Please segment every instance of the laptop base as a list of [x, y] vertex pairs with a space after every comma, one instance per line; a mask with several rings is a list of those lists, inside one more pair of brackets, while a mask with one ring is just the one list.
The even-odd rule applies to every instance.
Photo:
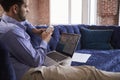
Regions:
[[67, 57], [67, 58], [59, 62], [57, 62], [49, 57], [47, 55], [45, 61], [45, 66], [60, 65], [69, 66], [71, 65], [71, 57]]

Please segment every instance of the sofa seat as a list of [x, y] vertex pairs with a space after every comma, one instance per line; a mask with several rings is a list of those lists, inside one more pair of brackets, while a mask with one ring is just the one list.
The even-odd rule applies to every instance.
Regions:
[[86, 54], [91, 54], [91, 55], [87, 61], [88, 62], [82, 63], [84, 62], [78, 62], [72, 61], [71, 65], [74, 66], [87, 65], [94, 66], [99, 69], [107, 71], [118, 72], [120, 72], [120, 49], [108, 50], [89, 50], [84, 49], [76, 51], [79, 55], [79, 53]]

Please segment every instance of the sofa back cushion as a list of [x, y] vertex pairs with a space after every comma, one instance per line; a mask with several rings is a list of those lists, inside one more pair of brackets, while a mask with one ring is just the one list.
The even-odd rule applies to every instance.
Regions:
[[114, 28], [114, 30], [111, 41], [112, 46], [116, 49], [120, 49], [120, 27], [118, 26]]
[[[114, 30], [112, 34], [111, 41], [110, 41], [112, 46], [117, 49], [120, 49], [120, 36], [119, 38], [120, 34], [120, 27], [116, 26], [105, 26], [93, 25], [89, 25], [79, 24], [77, 25], [54, 25], [54, 31], [52, 35], [52, 37], [49, 43], [48, 47], [48, 51], [55, 50], [58, 42], [59, 42], [60, 37], [61, 33], [64, 33], [62, 32], [67, 33], [71, 33], [80, 34], [81, 36], [81, 29], [82, 27], [95, 30], [97, 29], [101, 30], [105, 29], [106, 30], [110, 30], [110, 29]], [[31, 37], [31, 41], [33, 45], [33, 47], [37, 48], [37, 45], [38, 47], [41, 41], [40, 37], [34, 34], [30, 31], [28, 31], [28, 33]], [[76, 49], [77, 50], [84, 49], [86, 49], [82, 47], [82, 40], [83, 42], [82, 36], [81, 38]], [[39, 28], [44, 28], [42, 27], [46, 28], [49, 26], [36, 26]]]
[[113, 29], [113, 31], [110, 43], [111, 43], [112, 47], [115, 49], [120, 49], [120, 26], [114, 25], [109, 26], [111, 25], [108, 26], [102, 26], [96, 25], [92, 25], [88, 27], [91, 29]]
[[[80, 28], [79, 30], [80, 25], [54, 25], [54, 31], [51, 39], [49, 43], [49, 46], [50, 50], [55, 50], [58, 42], [59, 42], [60, 37], [62, 33], [69, 33], [80, 34]], [[80, 40], [78, 43], [77, 49], [78, 51], [81, 47]]]
[[90, 29], [83, 27], [81, 27], [81, 28], [82, 42], [81, 40], [82, 47], [80, 48], [85, 49], [92, 49], [101, 50], [105, 50], [112, 49], [112, 47], [110, 43], [111, 38], [113, 30], [111, 29]]

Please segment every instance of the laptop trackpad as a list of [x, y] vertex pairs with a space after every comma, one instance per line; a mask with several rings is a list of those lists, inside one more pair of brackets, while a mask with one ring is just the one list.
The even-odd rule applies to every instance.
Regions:
[[46, 55], [57, 62], [61, 61], [67, 58], [68, 57], [58, 52], [53, 52]]

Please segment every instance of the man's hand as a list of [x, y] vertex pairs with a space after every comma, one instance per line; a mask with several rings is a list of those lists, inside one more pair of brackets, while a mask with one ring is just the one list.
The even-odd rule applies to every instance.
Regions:
[[41, 37], [44, 41], [49, 42], [49, 41], [51, 38], [51, 36], [54, 30], [52, 27], [51, 29], [48, 30], [50, 31], [46, 31], [46, 30], [42, 32]]
[[40, 36], [42, 33], [42, 32], [46, 31], [46, 28], [37, 29], [35, 28], [31, 30], [33, 31], [32, 32]]
[[47, 42], [49, 42], [49, 41], [54, 30], [53, 26], [49, 26], [46, 30], [46, 28], [35, 29], [37, 28], [32, 29], [32, 32], [40, 36], [42, 39], [43, 40]]

